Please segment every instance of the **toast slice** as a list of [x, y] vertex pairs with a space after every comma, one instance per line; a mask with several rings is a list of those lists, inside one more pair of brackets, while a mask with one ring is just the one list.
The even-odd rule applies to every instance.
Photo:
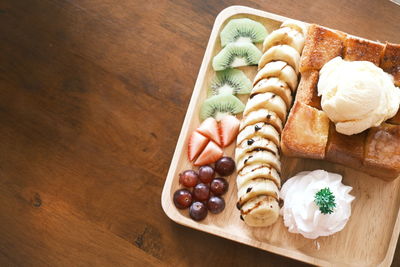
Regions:
[[298, 157], [304, 157], [318, 159], [325, 159], [325, 148], [327, 144], [329, 129], [329, 120], [324, 112], [298, 101], [294, 104], [285, 127], [282, 133], [281, 142], [281, 147], [284, 154], [289, 156]]
[[345, 40], [344, 46], [343, 59], [350, 61], [369, 61], [373, 63], [378, 66], [379, 66], [384, 50], [385, 46], [380, 43], [354, 37], [347, 37]]
[[394, 176], [398, 176], [400, 169], [400, 125], [393, 125], [384, 123], [378, 127], [374, 127], [369, 129], [365, 144], [364, 165], [368, 169], [371, 174], [384, 178], [388, 178], [389, 180]]
[[326, 159], [331, 162], [338, 163], [345, 165], [349, 165], [354, 168], [358, 169], [362, 168], [363, 164], [364, 156], [364, 146], [367, 134], [367, 132], [365, 131], [359, 134], [348, 136], [341, 134], [336, 131], [333, 123], [331, 123], [330, 128], [327, 148], [326, 151]]
[[317, 90], [317, 86], [319, 78], [319, 72], [317, 71], [306, 71], [308, 72], [303, 73], [299, 85], [296, 97], [296, 101], [301, 102], [307, 105], [319, 109], [317, 110], [322, 110], [321, 105], [321, 98], [322, 97], [318, 96]]
[[394, 78], [394, 82], [396, 86], [400, 87], [400, 44], [396, 44], [388, 43], [387, 41], [384, 51], [383, 56], [381, 60], [380, 67], [385, 71], [391, 74]]
[[302, 55], [300, 61], [300, 72], [303, 73], [307, 71], [317, 70], [319, 71], [323, 66], [326, 63], [330, 60], [340, 55], [341, 57], [344, 46], [344, 40], [346, 36], [344, 33], [334, 31], [318, 25], [313, 24], [309, 26], [308, 33]]

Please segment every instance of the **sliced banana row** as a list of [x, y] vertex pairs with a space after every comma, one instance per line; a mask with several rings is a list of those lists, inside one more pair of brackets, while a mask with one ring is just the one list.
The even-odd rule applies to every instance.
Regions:
[[279, 189], [281, 185], [280, 173], [281, 169], [280, 154], [280, 136], [298, 84], [298, 72], [300, 57], [304, 44], [307, 28], [304, 23], [291, 20], [283, 22], [280, 29], [274, 31], [265, 38], [263, 45], [263, 55], [259, 62], [259, 70], [255, 78], [249, 100], [246, 105], [240, 127], [240, 131], [237, 137], [237, 146], [235, 152], [235, 159], [238, 173], [237, 177], [238, 199], [237, 206], [241, 213], [241, 218], [247, 225], [256, 227], [272, 225], [279, 216]]

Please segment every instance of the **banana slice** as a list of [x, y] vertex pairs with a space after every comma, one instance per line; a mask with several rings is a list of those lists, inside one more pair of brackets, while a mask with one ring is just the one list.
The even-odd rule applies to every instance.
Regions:
[[269, 165], [274, 168], [280, 173], [281, 169], [281, 165], [280, 161], [276, 155], [269, 151], [265, 150], [266, 151], [255, 151], [249, 152], [245, 154], [240, 158], [239, 159], [237, 163], [237, 171], [239, 172], [246, 166], [248, 166], [254, 163], [268, 164]]
[[260, 196], [251, 200], [244, 204], [241, 210], [241, 218], [248, 226], [257, 227], [264, 227], [269, 226], [276, 222], [279, 216], [279, 205], [276, 199], [270, 196]]
[[262, 56], [259, 62], [258, 67], [259, 70], [263, 67], [268, 63], [272, 61], [284, 61], [294, 68], [294, 69], [297, 75], [299, 70], [300, 55], [298, 51], [292, 47], [288, 45], [278, 45], [272, 47], [265, 52]]
[[259, 93], [270, 92], [274, 93], [281, 97], [284, 100], [287, 107], [290, 107], [292, 103], [293, 97], [292, 98], [292, 93], [288, 85], [283, 81], [278, 78], [274, 77], [273, 77], [266, 79], [262, 79], [256, 83], [251, 92], [251, 93], [250, 97], [255, 94]]
[[251, 138], [254, 136], [260, 136], [270, 140], [275, 143], [275, 145], [279, 146], [280, 138], [279, 134], [274, 127], [270, 125], [263, 122], [260, 122], [255, 124], [246, 126], [238, 135], [237, 138], [237, 143], [240, 144], [246, 139], [246, 140]]
[[238, 173], [236, 183], [237, 181], [237, 188], [242, 188], [242, 186], [246, 184], [249, 181], [254, 179], [261, 178], [267, 179], [273, 181], [279, 189], [281, 186], [281, 181], [279, 173], [273, 168], [267, 164], [264, 164], [256, 163], [248, 166], [246, 166]]
[[300, 21], [290, 19], [285, 21], [281, 24], [281, 28], [287, 27], [297, 31], [303, 35], [305, 40], [307, 33], [307, 28], [308, 28], [306, 24]]
[[260, 136], [255, 136], [249, 139], [245, 139], [235, 150], [235, 160], [237, 161], [245, 155], [245, 153], [251, 152], [254, 151], [260, 151], [265, 150], [269, 151], [277, 156], [279, 160], [280, 157], [278, 148], [275, 143], [270, 140], [267, 139]]
[[281, 120], [284, 122], [287, 114], [287, 108], [285, 103], [282, 98], [275, 94], [270, 92], [265, 92], [267, 93], [262, 93], [255, 95], [252, 96], [248, 101], [245, 107], [243, 114], [243, 116], [247, 116], [250, 112], [263, 108], [270, 110], [276, 113]]
[[263, 52], [265, 52], [270, 48], [274, 46], [279, 45], [285, 44], [290, 46], [297, 50], [299, 54], [301, 53], [304, 46], [305, 39], [303, 35], [296, 30], [294, 30], [288, 27], [284, 27], [274, 31], [266, 37], [263, 43]]
[[262, 178], [258, 178], [249, 181], [241, 187], [238, 190], [238, 205], [241, 206], [249, 200], [258, 196], [262, 195], [266, 195], [274, 197], [275, 199], [279, 199], [279, 190], [275, 183], [273, 181], [266, 179]]
[[294, 69], [287, 63], [283, 61], [275, 61], [273, 62], [267, 63], [263, 68], [259, 70], [255, 77], [253, 84], [254, 85], [256, 85], [258, 81], [265, 78], [276, 77], [283, 81], [287, 83], [294, 93], [296, 89], [298, 84], [298, 78], [296, 73]]
[[240, 128], [238, 129], [242, 130], [246, 126], [254, 124], [258, 122], [264, 122], [268, 124], [270, 124], [280, 133], [281, 133], [283, 129], [283, 125], [282, 121], [277, 115], [275, 112], [265, 109], [259, 109], [254, 111], [253, 111], [246, 115], [241, 121]]

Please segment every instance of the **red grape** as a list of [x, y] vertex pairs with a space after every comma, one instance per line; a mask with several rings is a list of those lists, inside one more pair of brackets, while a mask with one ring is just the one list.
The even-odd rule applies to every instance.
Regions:
[[222, 178], [216, 178], [211, 181], [210, 188], [211, 192], [216, 195], [222, 195], [226, 193], [228, 191], [229, 185], [226, 179]]
[[225, 207], [225, 202], [223, 198], [216, 196], [212, 196], [208, 201], [207, 205], [210, 212], [215, 214], [219, 213], [223, 211]]
[[215, 164], [215, 168], [216, 172], [223, 176], [228, 176], [232, 174], [234, 172], [235, 168], [235, 163], [233, 159], [229, 157], [221, 157]]
[[192, 201], [192, 195], [190, 191], [186, 189], [178, 189], [174, 194], [173, 199], [175, 206], [179, 209], [183, 209], [187, 208], [191, 205]]
[[200, 202], [193, 202], [189, 209], [189, 214], [192, 219], [196, 221], [198, 221], [202, 220], [207, 216], [208, 212], [206, 207], [204, 203]]
[[179, 175], [179, 183], [186, 187], [191, 188], [189, 187], [194, 187], [198, 182], [199, 175], [193, 170], [187, 170], [180, 174]]
[[205, 165], [200, 167], [198, 173], [199, 171], [199, 178], [201, 181], [202, 182], [207, 184], [211, 182], [211, 180], [215, 177], [215, 173], [214, 168], [208, 165]]
[[200, 201], [204, 201], [208, 199], [210, 194], [210, 190], [209, 186], [203, 183], [200, 183], [195, 186], [193, 190], [193, 194], [196, 200]]

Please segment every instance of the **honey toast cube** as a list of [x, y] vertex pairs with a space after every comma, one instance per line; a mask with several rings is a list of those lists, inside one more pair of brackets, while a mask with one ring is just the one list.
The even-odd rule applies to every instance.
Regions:
[[319, 78], [319, 71], [309, 71], [302, 73], [296, 96], [296, 101], [300, 102], [307, 105], [319, 109], [317, 110], [322, 110], [321, 105], [321, 98], [318, 94], [317, 90], [317, 86]]
[[400, 44], [395, 44], [389, 43], [387, 42], [385, 46], [384, 52], [383, 56], [381, 60], [380, 67], [385, 71], [394, 76], [394, 82], [396, 86], [400, 86]]
[[297, 157], [304, 157], [318, 159], [323, 159], [325, 156], [325, 148], [327, 144], [329, 129], [329, 120], [324, 112], [300, 102], [296, 101], [292, 109], [285, 127], [282, 133], [281, 142], [282, 151], [285, 155]]
[[282, 152], [288, 156], [319, 159], [323, 159], [362, 171], [385, 180], [390, 181], [400, 176], [400, 110], [394, 117], [389, 119], [378, 127], [373, 127], [359, 134], [347, 136], [337, 132], [334, 125], [321, 109], [321, 99], [318, 95], [318, 89], [319, 71], [327, 62], [335, 57], [340, 56], [349, 61], [369, 61], [378, 66], [393, 76], [394, 84], [400, 87], [400, 44], [388, 43], [384, 44], [352, 36], [317, 25], [311, 25], [308, 30], [308, 34], [300, 61], [300, 67], [301, 79], [298, 87], [294, 105], [290, 112], [281, 136], [281, 144]]
[[382, 55], [385, 47], [383, 44], [359, 38], [351, 37], [346, 37], [344, 44], [344, 49], [343, 56], [345, 60], [352, 61], [369, 61], [373, 63], [378, 66], [379, 66]]
[[331, 162], [338, 163], [358, 169], [362, 168], [364, 157], [364, 146], [367, 135], [367, 131], [357, 134], [348, 136], [338, 133], [335, 129], [335, 125], [331, 122], [329, 133], [328, 143], [326, 151], [326, 159]]
[[370, 170], [370, 174], [384, 178], [390, 179], [394, 179], [398, 177], [400, 173], [400, 125], [394, 125], [383, 123], [378, 127], [374, 127], [369, 129], [365, 144], [364, 166]]
[[318, 25], [313, 24], [309, 26], [308, 33], [300, 62], [300, 71], [301, 73], [312, 70], [320, 70], [326, 62], [334, 58], [342, 55], [343, 45], [344, 40], [346, 35], [340, 32], [336, 32]]

